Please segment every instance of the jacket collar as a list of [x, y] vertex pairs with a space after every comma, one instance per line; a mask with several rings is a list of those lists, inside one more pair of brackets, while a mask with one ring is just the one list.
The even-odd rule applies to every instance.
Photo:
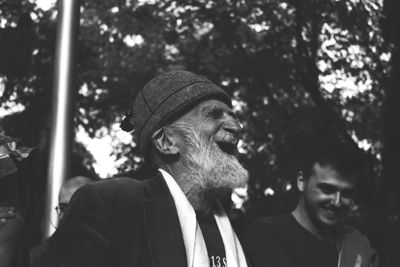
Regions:
[[146, 188], [149, 198], [142, 201], [144, 205], [145, 227], [146, 234], [148, 237], [148, 249], [149, 249], [153, 267], [179, 267], [187, 266], [186, 254], [181, 229], [174, 202], [167, 186], [163, 178], [159, 172], [153, 179], [146, 181]]

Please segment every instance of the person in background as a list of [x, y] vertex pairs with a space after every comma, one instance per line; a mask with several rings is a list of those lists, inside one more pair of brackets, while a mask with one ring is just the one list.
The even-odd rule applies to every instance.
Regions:
[[[65, 213], [67, 212], [71, 198], [76, 191], [83, 186], [93, 181], [92, 179], [84, 176], [77, 176], [70, 179], [63, 184], [60, 190], [58, 198], [59, 198], [59, 203], [56, 209], [59, 219], [60, 223]], [[47, 249], [49, 238], [47, 238], [37, 246], [33, 248], [30, 252], [30, 267], [37, 267], [41, 266], [44, 254]]]
[[124, 130], [134, 130], [140, 150], [147, 161], [151, 162], [158, 171], [156, 175], [143, 180], [137, 180], [129, 178], [114, 178], [90, 184], [78, 191], [72, 200], [70, 208], [49, 244], [45, 266], [131, 266], [215, 267], [246, 267], [247, 263], [240, 243], [220, 202], [232, 193], [233, 188], [247, 185], [248, 173], [237, 160], [237, 145], [241, 128], [236, 119], [232, 110], [230, 97], [220, 88], [206, 78], [187, 71], [170, 71], [155, 77], [139, 92], [134, 102], [132, 112], [125, 120]]
[[24, 196], [22, 192], [22, 179], [20, 171], [23, 162], [29, 155], [33, 149], [23, 145], [21, 140], [7, 136], [0, 132], [0, 267], [8, 267], [23, 266], [24, 253], [22, 253], [22, 247], [23, 235], [25, 228], [25, 222], [23, 216], [24, 200]]
[[330, 267], [345, 266], [352, 267], [377, 266], [377, 259], [375, 251], [371, 248], [366, 237], [356, 230], [341, 223], [351, 210], [355, 196], [358, 182], [361, 182], [360, 172], [363, 164], [362, 157], [357, 149], [336, 141], [324, 141], [315, 148], [307, 159], [303, 167], [299, 172], [297, 178], [297, 185], [300, 195], [296, 208], [291, 214], [262, 218], [250, 225], [247, 229], [244, 242], [248, 255], [255, 267], [266, 267], [270, 266], [277, 267]]
[[74, 193], [81, 187], [91, 182], [93, 182], [93, 179], [83, 176], [77, 176], [70, 179], [63, 184], [60, 190], [58, 200], [59, 198], [59, 202], [57, 207], [56, 208], [57, 213], [59, 217], [59, 221], [61, 221], [64, 215], [67, 211], [69, 207], [70, 201]]

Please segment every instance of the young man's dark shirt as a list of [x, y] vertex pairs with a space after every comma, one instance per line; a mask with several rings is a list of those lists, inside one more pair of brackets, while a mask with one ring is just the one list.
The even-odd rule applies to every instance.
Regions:
[[338, 261], [338, 255], [336, 247], [325, 242], [317, 238], [301, 226], [291, 214], [274, 217], [263, 218], [252, 224], [247, 230], [243, 246], [251, 262], [253, 267], [332, 267], [337, 267]]
[[210, 260], [210, 267], [227, 267], [226, 257], [225, 252], [223, 241], [221, 236], [217, 225], [215, 220], [213, 216], [208, 216], [197, 212], [196, 214], [197, 220], [199, 224], [206, 244], [207, 250], [208, 255]]

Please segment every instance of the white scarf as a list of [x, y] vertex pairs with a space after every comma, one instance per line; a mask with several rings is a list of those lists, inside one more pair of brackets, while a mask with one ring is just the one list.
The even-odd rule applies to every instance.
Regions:
[[[204, 267], [210, 265], [209, 259], [205, 242], [199, 225], [196, 219], [195, 211], [179, 186], [171, 175], [163, 169], [158, 169], [162, 174], [172, 196], [175, 204], [182, 232], [187, 258], [188, 267]], [[247, 267], [247, 263], [240, 243], [222, 206], [218, 202], [218, 212], [214, 216], [223, 241], [227, 262], [227, 267]]]

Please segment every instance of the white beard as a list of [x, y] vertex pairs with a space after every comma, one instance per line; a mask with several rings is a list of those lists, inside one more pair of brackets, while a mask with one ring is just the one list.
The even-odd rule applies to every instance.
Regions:
[[189, 126], [183, 123], [178, 123], [175, 126], [181, 133], [184, 137], [186, 141], [186, 148], [182, 158], [183, 164], [186, 170], [184, 176], [195, 186], [192, 188], [206, 194], [210, 193], [216, 196], [223, 194], [236, 188], [246, 186], [248, 179], [248, 171], [240, 164], [235, 156], [223, 152], [216, 143], [208, 141], [204, 138], [203, 138]]

